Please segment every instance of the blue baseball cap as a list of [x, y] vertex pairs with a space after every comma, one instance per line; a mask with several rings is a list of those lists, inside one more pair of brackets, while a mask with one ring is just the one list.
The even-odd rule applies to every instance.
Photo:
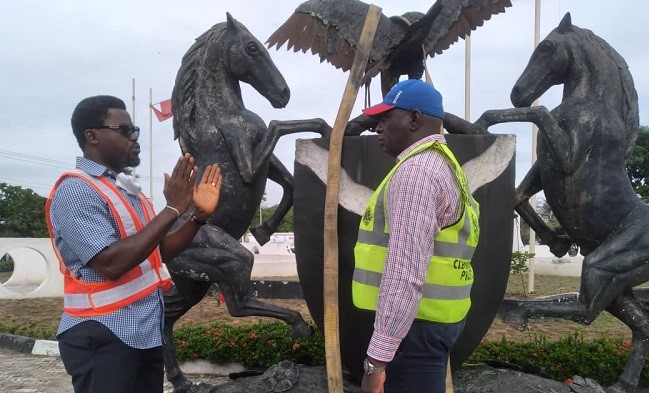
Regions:
[[417, 109], [421, 112], [425, 114], [444, 119], [444, 112], [441, 94], [435, 89], [433, 85], [418, 79], [409, 79], [397, 83], [388, 93], [385, 97], [382, 103], [366, 108], [362, 112], [367, 116], [378, 116], [392, 109], [397, 108], [408, 110], [413, 110]]

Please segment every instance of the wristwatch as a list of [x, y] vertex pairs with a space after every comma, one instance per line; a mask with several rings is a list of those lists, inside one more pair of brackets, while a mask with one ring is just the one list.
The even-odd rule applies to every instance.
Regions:
[[385, 366], [377, 366], [371, 363], [370, 359], [366, 357], [364, 360], [363, 365], [365, 374], [370, 375], [379, 373], [384, 371], [385, 370]]
[[194, 223], [199, 226], [202, 226], [206, 224], [206, 221], [201, 220], [197, 218], [194, 214], [192, 214], [190, 220]]

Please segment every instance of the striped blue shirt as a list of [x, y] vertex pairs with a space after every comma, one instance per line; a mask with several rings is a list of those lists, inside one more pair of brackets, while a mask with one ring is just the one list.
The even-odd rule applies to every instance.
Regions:
[[[102, 250], [119, 240], [119, 231], [117, 223], [106, 202], [96, 191], [83, 180], [75, 177], [68, 177], [61, 182], [53, 197], [50, 215], [56, 244], [67, 268], [81, 280], [88, 282], [98, 282], [107, 280], [87, 263]], [[127, 345], [139, 349], [146, 349], [162, 345], [163, 311], [162, 292], [158, 290], [140, 300], [109, 314], [91, 317], [76, 317], [63, 312], [57, 335], [84, 321], [93, 320], [101, 323], [111, 330], [117, 337]], [[115, 173], [104, 166], [82, 157], [78, 157], [76, 164], [78, 168], [93, 176], [102, 176], [115, 183]], [[142, 221], [145, 222], [143, 212], [137, 197], [119, 188], [122, 193], [133, 207]]]

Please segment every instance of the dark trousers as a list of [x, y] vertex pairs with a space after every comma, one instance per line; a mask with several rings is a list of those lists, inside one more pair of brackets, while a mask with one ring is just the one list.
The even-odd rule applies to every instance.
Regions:
[[445, 385], [446, 369], [449, 351], [459, 336], [464, 326], [464, 321], [456, 324], [441, 324], [415, 320], [392, 360], [386, 368], [386, 381], [384, 385], [385, 393], [445, 393]]
[[101, 323], [93, 321], [87, 321], [79, 324], [62, 333], [58, 338], [60, 354], [66, 370], [72, 377], [72, 382], [75, 393], [163, 393], [163, 354], [162, 347], [147, 349], [135, 349], [124, 344], [117, 336]]

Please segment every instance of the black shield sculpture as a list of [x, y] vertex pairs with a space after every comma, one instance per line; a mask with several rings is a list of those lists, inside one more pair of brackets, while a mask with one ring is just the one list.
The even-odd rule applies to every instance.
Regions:
[[[493, 321], [505, 292], [510, 266], [512, 247], [514, 190], [514, 161], [515, 137], [508, 135], [446, 135], [448, 144], [467, 173], [469, 184], [475, 198], [480, 204], [481, 237], [473, 261], [475, 280], [471, 295], [472, 305], [464, 331], [452, 351], [451, 360], [454, 369], [461, 364], [479, 343]], [[383, 152], [375, 136], [345, 137], [342, 156], [341, 190], [338, 217], [339, 258], [339, 315], [342, 364], [356, 380], [362, 375], [362, 363], [373, 330], [374, 313], [354, 308], [351, 295], [351, 283], [354, 266], [353, 250], [357, 237], [360, 215], [352, 211], [362, 211], [367, 200], [394, 163], [394, 159]], [[325, 186], [328, 144], [328, 139], [298, 140], [296, 153], [294, 198], [295, 240], [297, 268], [305, 299], [313, 318], [322, 331], [323, 325], [323, 238]]]

